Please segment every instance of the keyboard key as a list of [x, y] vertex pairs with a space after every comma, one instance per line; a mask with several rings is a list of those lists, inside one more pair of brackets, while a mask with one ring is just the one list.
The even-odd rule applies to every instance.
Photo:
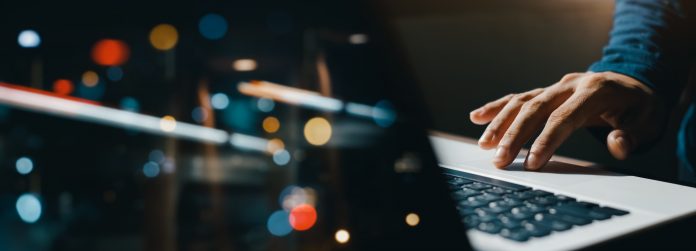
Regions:
[[628, 214], [629, 212], [622, 210], [617, 209], [609, 207], [601, 207], [599, 208], [595, 208], [591, 210], [596, 211], [597, 211], [601, 213], [618, 216], [620, 216]]
[[495, 203], [502, 207], [506, 207], [510, 208], [519, 206], [523, 204], [524, 203], [520, 200], [515, 199], [507, 198], [504, 197], [504, 199], [500, 201], [496, 201]]
[[505, 197], [511, 198], [524, 201], [525, 200], [535, 197], [537, 196], [530, 191], [526, 191], [522, 192], [519, 192], [507, 195]]
[[521, 242], [528, 241], [531, 236], [528, 231], [521, 227], [517, 228], [505, 228], [501, 230], [500, 235], [505, 238], [516, 241]]
[[501, 197], [493, 194], [483, 194], [475, 197], [473, 197], [477, 200], [485, 201], [487, 203], [503, 199]]
[[461, 186], [467, 184], [473, 183], [473, 181], [461, 178], [456, 177], [451, 179], [450, 179], [447, 181], [449, 184]]
[[499, 220], [505, 229], [506, 228], [516, 228], [521, 227], [521, 220], [518, 220], [509, 215], [505, 214], [499, 216]]
[[455, 201], [459, 201], [468, 199], [470, 197], [480, 195], [481, 193], [475, 190], [469, 189], [463, 189], [452, 193], [452, 196]]
[[522, 224], [523, 228], [529, 233], [529, 235], [536, 237], [540, 237], [548, 235], [551, 233], [551, 229], [535, 222], [526, 222]]
[[477, 215], [470, 215], [472, 216], [467, 216], [462, 219], [462, 221], [468, 229], [469, 228], [475, 228], [480, 222], [476, 216]]
[[583, 206], [579, 203], [568, 203], [557, 206], [552, 209], [554, 209], [561, 214], [567, 214], [572, 215], [577, 217], [586, 218], [594, 220], [604, 220], [610, 218], [611, 214], [602, 213], [601, 211], [592, 210]]
[[459, 206], [457, 208], [460, 215], [463, 216], [467, 216], [475, 214], [475, 210], [474, 208]]
[[469, 173], [463, 172], [457, 172], [456, 175], [452, 174], [448, 174], [450, 175], [463, 178], [482, 183], [484, 183], [496, 186], [515, 191], [522, 191], [531, 189], [531, 188], [524, 186], [504, 181], [490, 178]]
[[561, 204], [571, 202], [575, 202], [576, 200], [575, 198], [563, 195], [555, 195], [555, 197], [559, 204]]
[[486, 193], [494, 194], [500, 196], [507, 194], [512, 193], [512, 190], [504, 189], [500, 187], [494, 187], [490, 189], [483, 191]]
[[475, 208], [486, 206], [488, 203], [489, 202], [472, 199], [475, 197], [469, 197], [469, 198], [465, 200], [460, 202], [459, 205], [464, 207]]
[[552, 193], [541, 190], [531, 190], [533, 191], [528, 191], [536, 197], [543, 197], [551, 195], [553, 195]]
[[582, 225], [586, 225], [592, 222], [592, 219], [591, 219], [587, 217], [577, 217], [573, 215], [563, 214], [559, 213], [555, 208], [551, 208], [550, 210], [549, 208], [550, 217], [575, 225], [582, 226]]
[[488, 222], [483, 222], [478, 225], [477, 229], [481, 231], [493, 234], [496, 234], [500, 232], [503, 227], [502, 226], [500, 222], [496, 220]]
[[547, 197], [538, 197], [528, 200], [528, 202], [533, 203], [533, 204], [545, 207], [557, 204], [558, 202], [558, 200], [553, 196], [549, 196]]
[[534, 214], [526, 207], [517, 207], [512, 209], [511, 210], [511, 216], [516, 219], [519, 220], [525, 220], [533, 217]]
[[551, 229], [554, 231], [564, 231], [569, 229], [572, 228], [572, 224], [559, 220], [554, 217], [550, 217], [550, 215], [546, 214], [537, 214], [534, 218], [535, 222], [546, 227]]
[[492, 186], [487, 184], [476, 182], [469, 184], [464, 187], [475, 190], [480, 191], [486, 190], [492, 187]]

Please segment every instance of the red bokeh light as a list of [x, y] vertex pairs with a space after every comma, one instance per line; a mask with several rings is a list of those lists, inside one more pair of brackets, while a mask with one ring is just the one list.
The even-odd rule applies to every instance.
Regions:
[[130, 51], [128, 45], [124, 42], [120, 40], [110, 39], [102, 39], [93, 46], [91, 55], [93, 60], [98, 64], [104, 66], [118, 66], [124, 64], [128, 60], [130, 55]]
[[317, 213], [315, 209], [312, 205], [306, 204], [302, 204], [293, 208], [290, 213], [289, 217], [289, 221], [292, 228], [298, 231], [302, 231], [310, 229], [316, 222], [317, 218]]
[[53, 88], [54, 92], [60, 95], [68, 95], [72, 93], [74, 89], [74, 85], [73, 85], [72, 81], [65, 79], [57, 79], [53, 84]]

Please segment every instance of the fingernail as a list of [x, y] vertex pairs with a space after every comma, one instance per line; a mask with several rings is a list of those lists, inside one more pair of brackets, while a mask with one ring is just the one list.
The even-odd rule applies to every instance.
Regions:
[[492, 133], [489, 131], [485, 131], [482, 135], [478, 142], [481, 143], [485, 143], [490, 142], [492, 137]]
[[495, 154], [493, 161], [495, 164], [499, 164], [504, 162], [508, 154], [507, 153], [507, 148], [505, 147], [498, 147], [498, 148]]
[[526, 162], [526, 166], [525, 164], [526, 169], [535, 170], [539, 168], [541, 164], [539, 161], [540, 161], [540, 157], [535, 154], [531, 153], [527, 156]]

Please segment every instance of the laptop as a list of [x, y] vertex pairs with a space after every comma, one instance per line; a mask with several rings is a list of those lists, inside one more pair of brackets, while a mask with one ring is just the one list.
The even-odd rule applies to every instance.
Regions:
[[[126, 63], [116, 66], [96, 66], [82, 58], [63, 59], [95, 70], [87, 76], [66, 69], [54, 55], [84, 48], [65, 48], [64, 44], [84, 44], [83, 37], [100, 37], [106, 31], [94, 27], [118, 24], [117, 12], [107, 14], [100, 22], [71, 26], [85, 36], [44, 36], [41, 51], [21, 51], [15, 44], [7, 57], [21, 59], [29, 53], [45, 62], [45, 77], [64, 76], [74, 88], [73, 92], [53, 86], [25, 80], [21, 66], [21, 60], [3, 62], [0, 89], [0, 144], [4, 166], [0, 201], [0, 250], [391, 250], [413, 249], [498, 250], [562, 250], [586, 247], [695, 213], [696, 203], [681, 199], [696, 195], [692, 188], [603, 171], [584, 162], [558, 158], [543, 172], [526, 172], [513, 165], [507, 172], [490, 167], [490, 153], [457, 136], [428, 132], [430, 122], [419, 91], [390, 25], [385, 4], [372, 2], [334, 1], [290, 5], [279, 3], [221, 3], [217, 6], [170, 6], [175, 18], [171, 26], [156, 25], [172, 16], [153, 14], [158, 5], [119, 4], [112, 7], [132, 11], [127, 28], [160, 30], [181, 29], [176, 52], [149, 47], [145, 35], [125, 28], [108, 31], [133, 48]], [[243, 56], [220, 56], [245, 47]], [[219, 28], [235, 20], [236, 32]], [[40, 26], [47, 30], [61, 28], [60, 22]], [[60, 15], [71, 17], [69, 7]], [[90, 83], [96, 73], [97, 83]]]

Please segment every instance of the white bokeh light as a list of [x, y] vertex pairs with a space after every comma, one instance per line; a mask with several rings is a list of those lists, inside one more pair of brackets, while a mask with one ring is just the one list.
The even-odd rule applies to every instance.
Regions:
[[39, 35], [36, 31], [32, 30], [25, 30], [21, 32], [20, 32], [18, 37], [17, 39], [18, 43], [21, 47], [28, 48], [34, 48], [39, 46], [41, 42], [41, 39]]

